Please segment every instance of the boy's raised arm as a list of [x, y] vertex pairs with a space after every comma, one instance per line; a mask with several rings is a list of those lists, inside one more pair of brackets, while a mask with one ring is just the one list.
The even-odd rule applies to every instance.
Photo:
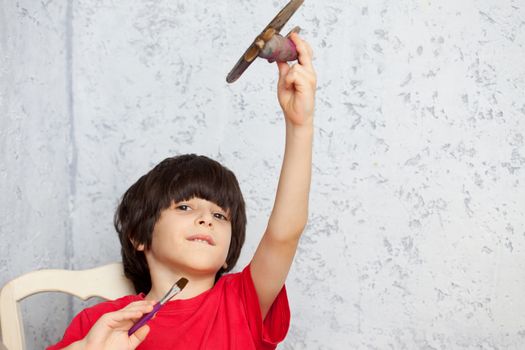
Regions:
[[284, 113], [286, 126], [286, 139], [284, 156], [274, 205], [267, 228], [251, 262], [251, 271], [254, 284], [258, 294], [263, 320], [275, 298], [283, 286], [293, 260], [299, 240], [307, 221], [308, 211], [308, 201], [311, 177], [313, 126], [314, 102], [316, 83], [316, 76], [312, 63], [312, 51], [309, 45], [299, 38], [297, 34], [292, 34], [291, 38], [296, 45], [298, 56], [298, 63], [290, 67], [287, 63], [278, 63], [279, 70], [278, 99]]

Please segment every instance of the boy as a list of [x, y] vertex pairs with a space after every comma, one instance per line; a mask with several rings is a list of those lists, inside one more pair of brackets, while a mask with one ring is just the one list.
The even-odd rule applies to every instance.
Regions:
[[[218, 163], [203, 156], [187, 155], [166, 159], [137, 181], [125, 194], [115, 216], [115, 225], [120, 237], [125, 273], [133, 282], [138, 294], [99, 304], [78, 314], [66, 332], [62, 341], [48, 349], [174, 349], [274, 349], [286, 334], [289, 323], [289, 309], [284, 285], [301, 235], [306, 224], [311, 171], [314, 101], [316, 85], [316, 76], [311, 62], [312, 50], [297, 34], [291, 34], [298, 53], [298, 64], [279, 63], [278, 99], [285, 116], [286, 132], [285, 152], [274, 205], [266, 230], [249, 265], [240, 273], [220, 276], [234, 266], [244, 240], [245, 220], [244, 203], [235, 175]], [[190, 280], [182, 292], [164, 306], [149, 323], [128, 337], [128, 331], [142, 315], [151, 311], [153, 306], [180, 276]]]

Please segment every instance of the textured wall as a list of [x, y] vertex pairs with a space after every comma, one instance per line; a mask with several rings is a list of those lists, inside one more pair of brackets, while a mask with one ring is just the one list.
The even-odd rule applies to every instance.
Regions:
[[[71, 256], [72, 235], [69, 203], [73, 168], [71, 146], [71, 104], [69, 91], [70, 79], [67, 21], [67, 6], [58, 4], [43, 5], [34, 1], [18, 2], [1, 0], [0, 5], [0, 262], [0, 285], [21, 274], [38, 268], [51, 267], [68, 267]], [[29, 349], [37, 349], [36, 345], [53, 341], [58, 333], [55, 329], [66, 326], [70, 303], [63, 295], [50, 298], [37, 297], [24, 304], [24, 314], [32, 313], [27, 328]]]
[[[460, 1], [307, 1], [287, 26], [300, 25], [314, 49], [319, 81], [310, 219], [288, 281], [293, 323], [282, 349], [521, 349], [525, 343], [525, 140], [525, 2], [508, 0]], [[276, 98], [276, 67], [259, 60], [234, 85], [225, 84], [225, 76], [254, 36], [286, 1], [88, 1], [50, 2], [0, 0], [0, 285], [26, 271], [47, 267], [87, 268], [119, 259], [119, 248], [112, 226], [113, 209], [124, 190], [150, 167], [169, 155], [187, 152], [206, 154], [221, 161], [237, 173], [248, 204], [249, 235], [239, 267], [248, 262], [264, 228], [272, 203], [283, 147], [283, 124]], [[58, 339], [67, 321], [84, 305], [53, 294], [23, 303], [30, 349]]]

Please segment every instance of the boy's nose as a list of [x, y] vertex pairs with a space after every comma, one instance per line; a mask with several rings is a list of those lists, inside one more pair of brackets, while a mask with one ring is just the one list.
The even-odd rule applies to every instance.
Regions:
[[212, 224], [212, 219], [211, 214], [204, 213], [198, 217], [197, 220], [197, 221], [199, 225], [210, 226], [211, 228]]
[[208, 220], [202, 219], [203, 218], [199, 219], [198, 224], [199, 222], [199, 225], [211, 226], [212, 224], [212, 222]]

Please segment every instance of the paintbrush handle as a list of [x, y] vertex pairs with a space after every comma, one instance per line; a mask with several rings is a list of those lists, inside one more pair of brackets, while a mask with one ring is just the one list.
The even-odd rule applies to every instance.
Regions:
[[132, 326], [128, 332], [128, 336], [130, 336], [141, 327], [155, 315], [161, 307], [163, 305], [160, 303], [156, 303], [152, 311], [144, 315]]

